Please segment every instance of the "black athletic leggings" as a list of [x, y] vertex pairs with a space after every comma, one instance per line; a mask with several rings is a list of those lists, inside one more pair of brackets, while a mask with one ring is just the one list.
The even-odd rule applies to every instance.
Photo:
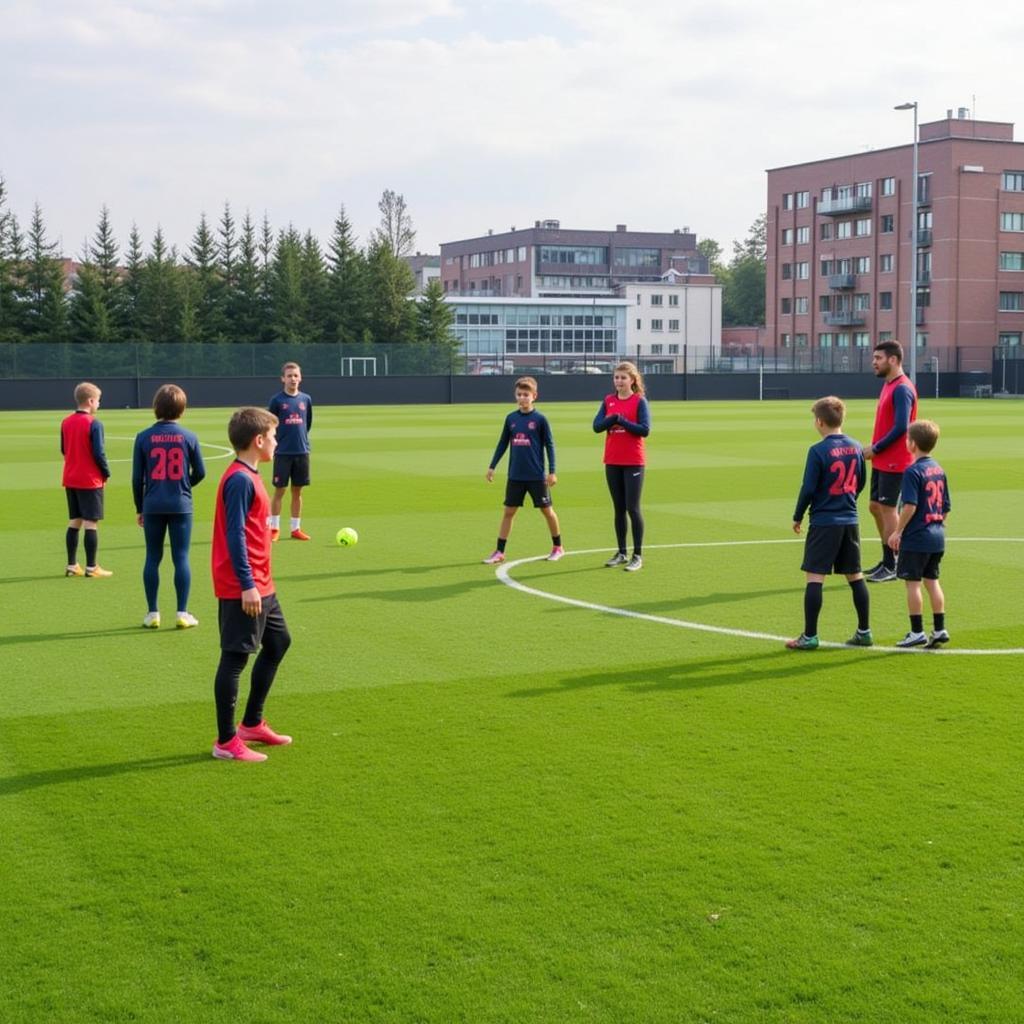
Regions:
[[644, 465], [605, 465], [606, 477], [614, 508], [614, 524], [617, 543], [619, 552], [625, 552], [627, 544], [627, 513], [632, 528], [633, 544], [633, 552], [638, 555], [642, 554], [644, 522], [640, 507], [640, 501], [644, 478]]
[[[291, 639], [286, 629], [284, 632], [265, 632], [261, 648], [252, 669], [249, 695], [242, 721], [246, 726], [253, 727], [259, 724], [263, 717], [263, 707], [273, 683], [279, 665], [290, 645]], [[234, 718], [240, 678], [250, 656], [244, 652], [222, 651], [214, 685], [218, 730], [218, 742], [223, 744], [229, 742], [235, 734]]]

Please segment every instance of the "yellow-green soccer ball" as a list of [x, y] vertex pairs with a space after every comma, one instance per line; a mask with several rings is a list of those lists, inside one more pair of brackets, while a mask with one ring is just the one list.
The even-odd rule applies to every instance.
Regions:
[[340, 546], [355, 546], [358, 542], [358, 534], [356, 530], [350, 527], [345, 527], [338, 530], [336, 537], [336, 543]]

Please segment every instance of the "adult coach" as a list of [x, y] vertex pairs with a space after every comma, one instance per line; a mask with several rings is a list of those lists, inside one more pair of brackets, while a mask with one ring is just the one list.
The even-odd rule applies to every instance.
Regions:
[[309, 395], [299, 390], [302, 378], [300, 365], [294, 362], [287, 362], [282, 366], [281, 379], [284, 389], [270, 400], [269, 411], [278, 418], [277, 437], [277, 450], [274, 457], [272, 478], [274, 488], [270, 511], [271, 540], [276, 542], [280, 535], [280, 519], [285, 491], [291, 483], [290, 520], [290, 537], [295, 540], [308, 541], [311, 537], [301, 529], [302, 489], [310, 484], [310, 454], [309, 431], [312, 425], [312, 400]]
[[917, 393], [914, 385], [903, 371], [903, 348], [897, 340], [877, 343], [873, 351], [872, 366], [875, 376], [885, 380], [877, 404], [871, 445], [864, 452], [864, 456], [872, 465], [869, 509], [875, 521], [882, 544], [882, 560], [864, 575], [872, 584], [896, 580], [896, 554], [886, 543], [896, 529], [899, 517], [897, 507], [900, 497], [903, 472], [914, 461], [906, 445], [907, 428], [917, 417]]

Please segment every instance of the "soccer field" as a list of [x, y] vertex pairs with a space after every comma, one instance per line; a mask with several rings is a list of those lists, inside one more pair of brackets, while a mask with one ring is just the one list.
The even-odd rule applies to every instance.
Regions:
[[[569, 555], [561, 563], [479, 564], [495, 545], [507, 456], [493, 485], [483, 479], [507, 406], [316, 408], [304, 525], [314, 540], [276, 544], [273, 576], [294, 639], [267, 705], [267, 720], [296, 739], [260, 766], [213, 761], [216, 608], [208, 576], [210, 525], [217, 480], [227, 463], [226, 410], [189, 411], [183, 421], [203, 440], [209, 478], [196, 491], [192, 609], [200, 628], [176, 632], [170, 555], [162, 571], [163, 630], [143, 631], [142, 544], [130, 492], [131, 438], [153, 420], [146, 410], [101, 410], [113, 472], [99, 549], [109, 580], [63, 578], [65, 513], [57, 429], [63, 413], [0, 413], [7, 498], [0, 513], [2, 697], [0, 725], [0, 1020], [5, 1022], [706, 1022], [1011, 1022], [1024, 1013], [1024, 780], [1021, 731], [1024, 664], [1024, 402], [923, 400], [920, 415], [937, 420], [953, 506], [943, 573], [951, 645], [941, 652], [891, 650], [908, 628], [903, 583], [871, 586], [874, 649], [784, 650], [781, 640], [802, 630], [801, 542], [789, 528], [807, 449], [818, 438], [806, 403], [653, 403], [645, 495], [645, 568], [635, 575], [601, 567], [615, 545], [592, 403], [544, 404], [559, 454], [554, 501]], [[827, 582], [820, 637], [840, 644], [856, 625], [846, 582]], [[547, 553], [543, 518], [526, 503], [507, 545], [510, 563]], [[852, 402], [846, 430], [868, 442], [875, 403]], [[864, 494], [860, 501], [866, 563], [880, 551]], [[334, 546], [339, 526], [358, 529], [358, 547]]]

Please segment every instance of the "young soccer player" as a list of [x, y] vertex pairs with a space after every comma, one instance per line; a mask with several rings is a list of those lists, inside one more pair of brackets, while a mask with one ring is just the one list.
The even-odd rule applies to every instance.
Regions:
[[[629, 362], [620, 362], [613, 371], [614, 393], [605, 397], [593, 423], [594, 432], [606, 432], [604, 459], [606, 479], [614, 507], [614, 526], [617, 544], [617, 553], [605, 563], [606, 567], [621, 567], [633, 573], [642, 567], [642, 551], [644, 532], [644, 520], [640, 508], [645, 469], [645, 439], [650, 433], [650, 415], [642, 377], [635, 365]], [[626, 556], [627, 532], [627, 514], [632, 528], [633, 550], [631, 559]]]
[[829, 396], [817, 400], [812, 407], [815, 427], [822, 440], [810, 447], [807, 455], [803, 480], [793, 517], [792, 531], [800, 535], [804, 513], [810, 508], [810, 521], [801, 569], [806, 573], [804, 600], [804, 631], [796, 638], [786, 642], [786, 648], [811, 651], [819, 646], [817, 631], [825, 577], [833, 572], [842, 573], [849, 583], [858, 621], [857, 630], [846, 643], [852, 646], [872, 647], [873, 640], [869, 623], [869, 593], [861, 570], [857, 499], [865, 483], [865, 464], [861, 445], [842, 432], [846, 406], [838, 397]]
[[273, 480], [274, 492], [271, 503], [270, 522], [272, 541], [277, 541], [280, 535], [280, 517], [285, 492], [291, 483], [290, 514], [290, 537], [295, 540], [308, 541], [311, 537], [301, 529], [302, 489], [310, 484], [310, 452], [309, 433], [312, 423], [312, 401], [309, 395], [299, 390], [302, 378], [300, 365], [294, 362], [287, 362], [281, 367], [283, 390], [270, 400], [269, 411], [277, 417], [279, 423], [278, 446], [273, 465]]
[[156, 422], [136, 436], [133, 454], [132, 486], [138, 525], [143, 528], [146, 544], [146, 558], [143, 571], [143, 580], [148, 609], [142, 624], [144, 628], [160, 628], [160, 616], [158, 608], [159, 567], [163, 557], [165, 536], [169, 534], [177, 602], [176, 627], [182, 629], [198, 626], [198, 621], [188, 610], [191, 576], [189, 553], [193, 516], [192, 488], [205, 478], [205, 469], [196, 435], [179, 424], [188, 402], [185, 393], [178, 385], [168, 384], [160, 387], [154, 395], [153, 408]]
[[[221, 477], [216, 499], [212, 548], [212, 571], [215, 593], [218, 599], [221, 656], [214, 683], [218, 736], [211, 753], [218, 759], [262, 762], [267, 756], [248, 747], [246, 741], [278, 746], [291, 743], [291, 737], [274, 732], [263, 718], [263, 708], [280, 663], [291, 641], [271, 575], [271, 544], [268, 524], [269, 500], [258, 471], [259, 463], [272, 461], [276, 446], [276, 417], [262, 409], [248, 407], [237, 410], [228, 424], [228, 436], [237, 456]], [[259, 651], [252, 670], [247, 706], [240, 725], [235, 729], [234, 718], [240, 677], [250, 654]]]
[[903, 350], [899, 341], [886, 341], [876, 344], [872, 357], [872, 367], [876, 376], [884, 381], [877, 405], [871, 445], [864, 451], [865, 459], [872, 463], [869, 509], [875, 521], [882, 547], [882, 560], [866, 572], [868, 583], [895, 581], [895, 555], [887, 543], [896, 526], [898, 515], [897, 508], [903, 471], [912, 463], [905, 443], [907, 428], [917, 417], [917, 393], [914, 385], [902, 370]]
[[[939, 566], [944, 554], [944, 522], [951, 508], [947, 478], [940, 464], [931, 456], [940, 434], [938, 425], [928, 420], [919, 420], [908, 427], [906, 445], [914, 461], [903, 474], [901, 493], [902, 505], [896, 527], [888, 540], [892, 550], [898, 554], [897, 577], [906, 581], [910, 631], [895, 645], [900, 648], [921, 647], [934, 648], [948, 642], [950, 637], [945, 627], [944, 593], [939, 582]], [[922, 580], [928, 595], [933, 615], [933, 630], [927, 637], [923, 628]]]
[[[511, 448], [509, 459], [509, 472], [504, 501], [503, 515], [499, 529], [496, 549], [484, 560], [484, 564], [496, 565], [504, 562], [506, 545], [517, 511], [524, 504], [526, 493], [530, 494], [534, 507], [540, 509], [547, 522], [552, 539], [552, 549], [546, 560], [557, 561], [564, 556], [558, 518], [553, 508], [550, 490], [556, 483], [554, 440], [546, 417], [533, 407], [539, 391], [534, 377], [521, 377], [515, 383], [516, 410], [506, 416], [500, 438], [486, 474], [486, 481], [493, 482], [495, 468], [507, 449]], [[548, 471], [543, 470], [546, 451]]]
[[[66, 534], [67, 563], [64, 576], [106, 578], [114, 574], [98, 565], [98, 525], [104, 516], [104, 486], [111, 473], [105, 454], [103, 425], [95, 416], [100, 404], [102, 390], [92, 383], [82, 381], [73, 391], [77, 410], [62, 421], [60, 446], [63, 457], [62, 485], [65, 489], [69, 518]], [[86, 564], [84, 571], [77, 559], [79, 534], [83, 527]]]

